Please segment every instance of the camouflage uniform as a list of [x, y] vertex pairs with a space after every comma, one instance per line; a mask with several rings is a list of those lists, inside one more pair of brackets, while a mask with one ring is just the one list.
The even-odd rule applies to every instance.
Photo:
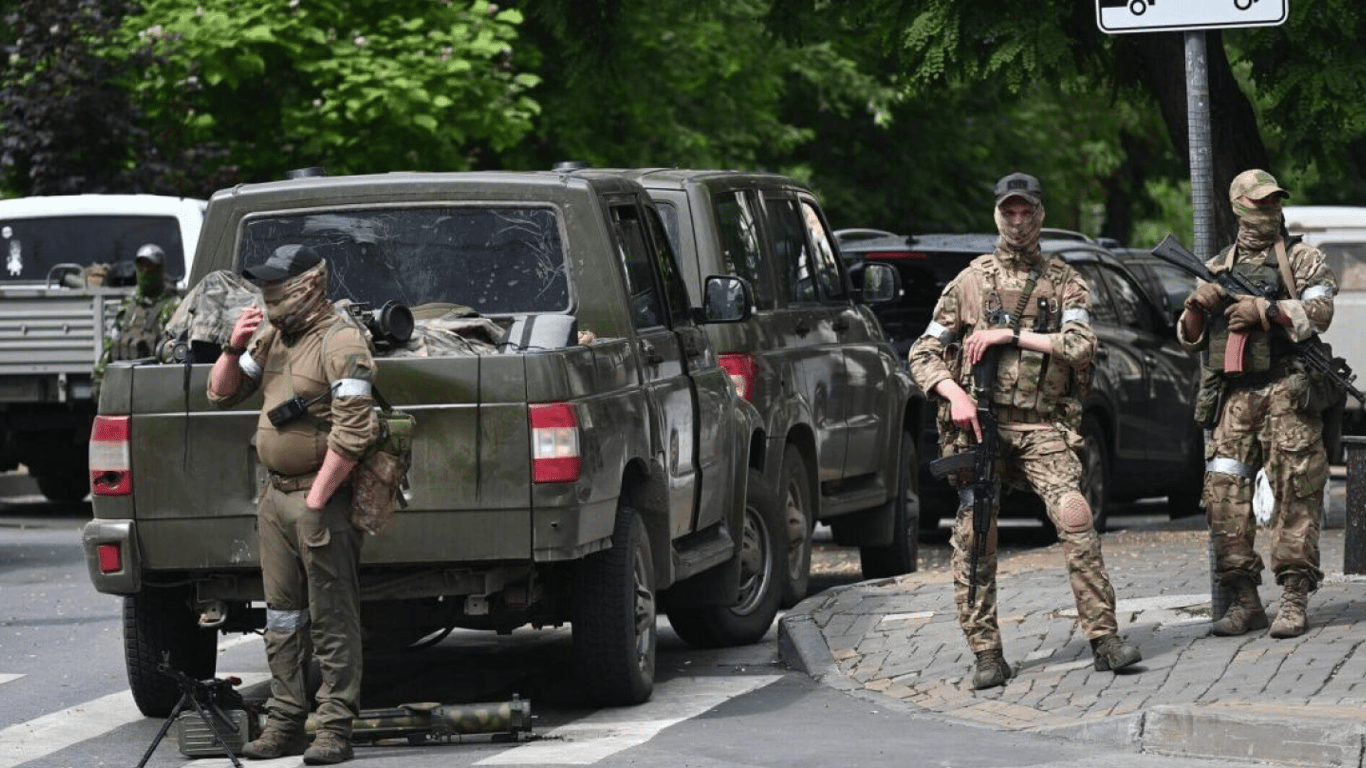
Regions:
[[155, 266], [142, 268], [138, 275], [137, 288], [122, 301], [104, 342], [101, 356], [93, 371], [92, 378], [97, 397], [106, 370], [110, 362], [117, 360], [128, 360], [154, 357], [164, 334], [163, 330], [177, 308], [178, 296], [165, 285], [164, 266], [158, 262]]
[[[1042, 499], [1061, 539], [1083, 634], [1090, 640], [1116, 633], [1115, 597], [1104, 567], [1099, 538], [1091, 522], [1089, 508], [1080, 493], [1081, 464], [1074, 450], [1079, 444], [1078, 369], [1086, 369], [1096, 348], [1095, 336], [1089, 326], [1089, 289], [1082, 278], [1059, 259], [1047, 260], [1025, 305], [1022, 328], [1036, 328], [1039, 299], [1046, 299], [1050, 308], [1046, 326], [1053, 334], [1053, 352], [1050, 356], [1013, 347], [1004, 347], [992, 395], [993, 411], [998, 419], [999, 475], [1003, 483], [1035, 491]], [[994, 327], [988, 316], [995, 308], [1014, 313], [1027, 283], [1028, 267], [999, 247], [996, 253], [979, 257], [942, 292], [931, 324], [909, 351], [912, 374], [923, 390], [930, 393], [941, 380], [952, 377], [971, 392], [973, 371], [961, 362], [959, 342], [980, 327]], [[999, 510], [999, 488], [993, 507], [991, 538], [977, 568], [977, 605], [968, 604], [970, 551], [973, 545], [971, 488], [960, 490], [960, 503], [953, 535], [953, 566], [960, 623], [974, 652], [1002, 649], [996, 609], [996, 514]], [[948, 456], [967, 448], [972, 438], [954, 426], [947, 416], [947, 402], [939, 401], [941, 451]]]
[[[1221, 312], [1211, 313], [1199, 336], [1190, 339], [1184, 322], [1178, 326], [1178, 338], [1188, 351], [1208, 351], [1196, 419], [1214, 430], [1206, 445], [1206, 472], [1203, 498], [1213, 541], [1217, 578], [1234, 592], [1234, 609], [1247, 612], [1230, 627], [1215, 624], [1215, 634], [1238, 634], [1267, 625], [1254, 585], [1261, 583], [1262, 559], [1254, 548], [1256, 525], [1251, 505], [1257, 471], [1265, 469], [1275, 500], [1270, 526], [1270, 564], [1277, 583], [1313, 591], [1321, 581], [1319, 538], [1328, 465], [1320, 411], [1331, 397], [1328, 383], [1307, 372], [1294, 355], [1291, 343], [1309, 340], [1326, 330], [1332, 318], [1336, 279], [1321, 251], [1297, 241], [1285, 242], [1278, 205], [1260, 237], [1247, 231], [1257, 229], [1256, 213], [1237, 203], [1253, 183], [1279, 188], [1264, 170], [1241, 174], [1230, 193], [1240, 220], [1240, 240], [1206, 263], [1215, 274], [1229, 269], [1275, 289], [1277, 311], [1290, 323], [1265, 322], [1248, 330], [1239, 374], [1227, 373], [1225, 357], [1231, 337], [1228, 321]], [[1284, 245], [1297, 292], [1292, 294], [1281, 274], [1276, 247], [1277, 239]], [[1298, 610], [1303, 614], [1304, 601], [1297, 598]]]
[[[317, 654], [323, 679], [317, 695], [317, 727], [349, 740], [352, 720], [359, 713], [362, 661], [358, 571], [362, 537], [349, 521], [350, 488], [343, 486], [319, 512], [307, 509], [305, 498], [329, 450], [357, 461], [376, 437], [371, 394], [375, 366], [362, 329], [327, 303], [325, 262], [288, 282], [292, 294], [322, 296], [322, 303], [307, 298], [281, 323], [292, 330], [286, 334], [275, 325], [263, 326], [240, 361], [242, 384], [226, 397], [209, 388], [208, 398], [220, 407], [231, 407], [261, 390], [264, 401], [256, 429], [256, 454], [270, 473], [258, 504], [258, 524], [267, 612], [266, 645], [272, 680], [266, 727], [301, 736], [309, 709], [305, 674], [310, 655]], [[268, 412], [296, 395], [311, 399], [330, 391], [332, 395], [310, 405], [306, 415], [278, 427], [269, 420]], [[278, 303], [288, 305], [299, 296], [289, 295]], [[271, 287], [266, 287], [266, 300], [271, 307]], [[283, 319], [272, 312], [272, 323]]]

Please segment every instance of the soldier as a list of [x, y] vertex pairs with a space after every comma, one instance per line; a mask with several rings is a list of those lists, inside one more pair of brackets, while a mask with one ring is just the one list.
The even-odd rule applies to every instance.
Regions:
[[[991, 348], [998, 347], [999, 367], [990, 394], [992, 411], [997, 423], [997, 478], [1014, 486], [1031, 489], [1043, 500], [1062, 543], [1081, 627], [1092, 648], [1096, 670], [1117, 670], [1142, 660], [1139, 649], [1118, 636], [1114, 594], [1105, 569], [1089, 505], [1079, 489], [1082, 470], [1075, 448], [1082, 443], [1077, 431], [1082, 380], [1097, 346], [1089, 321], [1089, 289], [1083, 279], [1060, 259], [1044, 259], [1038, 244], [1044, 218], [1041, 186], [1034, 176], [1015, 172], [999, 180], [996, 189], [995, 219], [1000, 236], [994, 253], [979, 256], [945, 288], [935, 308], [933, 320], [908, 352], [912, 373], [923, 391], [939, 396], [940, 446], [945, 457], [960, 452], [984, 437], [970, 390], [974, 368]], [[980, 689], [1002, 685], [1013, 673], [1005, 660], [997, 618], [996, 547], [1000, 481], [993, 492], [990, 527], [985, 553], [976, 567], [975, 602], [970, 602], [970, 553], [975, 545], [972, 521], [973, 490], [959, 477], [960, 505], [952, 537], [955, 592], [959, 621], [976, 659], [973, 686]]]
[[92, 375], [96, 398], [107, 367], [111, 361], [152, 357], [156, 353], [165, 325], [177, 307], [178, 297], [175, 292], [167, 289], [165, 274], [165, 255], [163, 249], [154, 244], [145, 244], [139, 248], [135, 256], [136, 288], [121, 304], [103, 347], [102, 355], [97, 363]]
[[1257, 589], [1264, 565], [1254, 546], [1253, 481], [1260, 467], [1266, 471], [1275, 499], [1270, 529], [1271, 571], [1283, 590], [1271, 637], [1293, 638], [1307, 631], [1307, 597], [1321, 583], [1319, 536], [1328, 466], [1320, 411], [1334, 396], [1329, 383], [1307, 373], [1292, 351], [1291, 342], [1309, 342], [1328, 328], [1333, 315], [1337, 281], [1322, 252], [1295, 239], [1286, 239], [1281, 208], [1287, 193], [1268, 172], [1252, 169], [1239, 174], [1230, 185], [1230, 202], [1240, 224], [1236, 241], [1206, 263], [1213, 272], [1233, 271], [1269, 287], [1274, 300], [1259, 296], [1228, 296], [1219, 284], [1200, 282], [1185, 303], [1177, 337], [1187, 350], [1208, 350], [1195, 420], [1213, 431], [1206, 447], [1207, 462], [1203, 497], [1215, 553], [1216, 578], [1230, 591], [1231, 607], [1212, 626], [1213, 635], [1239, 635], [1269, 626]]
[[[258, 457], [270, 473], [257, 506], [260, 553], [267, 610], [266, 647], [272, 678], [266, 725], [261, 737], [245, 745], [242, 753], [253, 760], [303, 754], [305, 764], [333, 764], [352, 758], [351, 721], [358, 715], [362, 660], [358, 568], [362, 538], [349, 519], [350, 473], [375, 436], [372, 409], [373, 359], [360, 327], [335, 310], [327, 295], [326, 262], [309, 246], [288, 245], [278, 248], [264, 264], [243, 270], [245, 277], [261, 285], [268, 325], [258, 333], [263, 313], [253, 306], [242, 313], [212, 370], [207, 395], [216, 406], [231, 407], [260, 389], [265, 397], [255, 433]], [[312, 651], [320, 661], [322, 683], [317, 695], [318, 733], [309, 747], [305, 730], [308, 708], [305, 671]]]

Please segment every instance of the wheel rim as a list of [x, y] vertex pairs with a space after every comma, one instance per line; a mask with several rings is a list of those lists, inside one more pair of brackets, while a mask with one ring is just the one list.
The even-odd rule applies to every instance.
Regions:
[[652, 666], [651, 649], [651, 638], [656, 622], [656, 613], [655, 598], [652, 590], [648, 564], [643, 552], [638, 550], [634, 557], [633, 575], [635, 599], [634, 599], [636, 659], [638, 665], [643, 671]]
[[768, 539], [768, 533], [759, 510], [747, 505], [741, 545], [740, 566], [740, 585], [737, 603], [731, 610], [737, 614], [746, 615], [752, 612], [762, 601], [767, 591], [770, 559], [774, 556], [772, 544]]
[[805, 574], [806, 551], [810, 544], [810, 538], [807, 534], [809, 527], [808, 517], [802, 503], [801, 488], [796, 484], [801, 482], [801, 478], [791, 478], [787, 486], [785, 496], [785, 515], [788, 543], [787, 571], [790, 580], [798, 581]]

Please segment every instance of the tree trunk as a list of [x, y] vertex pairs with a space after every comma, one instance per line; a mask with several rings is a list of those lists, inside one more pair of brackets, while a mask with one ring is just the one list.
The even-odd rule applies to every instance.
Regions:
[[[1238, 86], [1224, 49], [1221, 31], [1205, 31], [1211, 134], [1211, 161], [1213, 172], [1213, 197], [1215, 201], [1215, 241], [1219, 248], [1236, 237], [1237, 223], [1227, 202], [1226, 191], [1236, 175], [1247, 169], [1260, 168], [1277, 173], [1268, 167], [1268, 156], [1251, 102]], [[1124, 36], [1133, 42], [1121, 48], [1121, 60], [1128, 60], [1138, 67], [1137, 71], [1127, 73], [1145, 85], [1158, 102], [1173, 143], [1189, 173], [1190, 167], [1184, 33], [1145, 33]]]

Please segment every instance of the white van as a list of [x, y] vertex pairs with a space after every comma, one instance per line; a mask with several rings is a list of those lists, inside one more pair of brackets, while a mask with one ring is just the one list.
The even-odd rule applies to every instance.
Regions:
[[[1343, 357], [1359, 376], [1356, 386], [1362, 390], [1366, 375], [1366, 335], [1361, 332], [1366, 326], [1366, 207], [1342, 206], [1287, 206], [1283, 209], [1286, 227], [1291, 235], [1303, 235], [1305, 242], [1316, 247], [1325, 254], [1338, 279], [1339, 293], [1335, 300], [1335, 312], [1332, 324], [1323, 337], [1332, 347], [1335, 356]], [[1348, 419], [1359, 428], [1348, 430], [1360, 435], [1363, 418], [1360, 403], [1350, 396], [1347, 400]]]

